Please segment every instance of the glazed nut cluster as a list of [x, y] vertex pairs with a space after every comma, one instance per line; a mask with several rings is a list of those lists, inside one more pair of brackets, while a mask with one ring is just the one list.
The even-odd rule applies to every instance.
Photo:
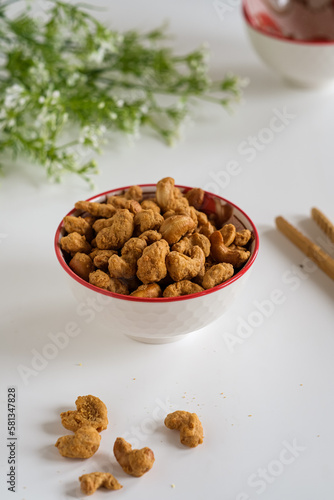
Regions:
[[94, 286], [116, 293], [146, 298], [172, 297], [196, 293], [215, 287], [232, 277], [249, 259], [250, 253], [247, 247], [252, 237], [251, 232], [232, 223], [228, 220], [222, 225], [217, 214], [208, 215], [201, 210], [204, 200], [204, 191], [199, 188], [194, 188], [183, 194], [175, 185], [174, 178], [166, 177], [157, 183], [155, 197], [144, 198], [140, 186], [133, 186], [122, 195], [109, 196], [104, 203], [78, 201], [74, 207], [82, 213], [78, 216], [66, 216], [63, 221], [64, 228], [67, 234], [61, 238], [60, 245], [73, 272]]
[[[104, 403], [97, 397], [90, 395], [86, 396], [79, 396], [76, 401], [77, 410], [71, 410], [61, 413], [61, 422], [65, 428], [74, 432], [74, 434], [60, 437], [55, 445], [62, 456], [68, 458], [87, 459], [94, 455], [99, 448], [101, 437], [99, 432], [106, 429], [108, 424], [107, 409]], [[154, 453], [150, 448], [134, 449], [124, 438], [118, 437], [115, 441], [113, 448], [114, 455], [118, 463], [126, 474], [136, 477], [140, 477], [152, 469], [155, 460]], [[194, 413], [178, 410], [166, 416], [164, 424], [168, 429], [180, 430], [180, 440], [183, 445], [193, 448], [203, 443], [203, 428], [198, 416]], [[88, 495], [93, 494], [98, 488], [103, 487], [109, 490], [117, 490], [123, 487], [111, 473], [105, 472], [90, 472], [79, 477], [82, 492]]]

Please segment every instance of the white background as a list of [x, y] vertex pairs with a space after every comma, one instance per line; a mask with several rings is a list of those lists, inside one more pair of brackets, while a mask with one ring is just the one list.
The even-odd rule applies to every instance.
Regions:
[[[54, 255], [53, 238], [58, 223], [78, 199], [85, 199], [94, 194], [78, 179], [65, 179], [62, 185], [49, 184], [41, 167], [28, 165], [24, 160], [6, 166], [0, 189], [1, 320], [0, 405], [0, 499], [49, 500], [80, 498], [78, 476], [98, 469], [113, 472], [125, 488], [117, 492], [98, 491], [93, 498], [152, 499], [275, 500], [308, 500], [331, 498], [334, 490], [333, 429], [334, 410], [333, 369], [334, 336], [333, 317], [334, 284], [323, 272], [311, 266], [302, 254], [275, 229], [274, 216], [283, 215], [315, 240], [327, 241], [310, 218], [310, 207], [317, 206], [334, 220], [333, 185], [333, 90], [304, 90], [288, 87], [259, 61], [247, 39], [239, 5], [234, 7], [221, 19], [211, 1], [99, 1], [109, 7], [103, 18], [111, 28], [149, 30], [168, 18], [175, 48], [184, 53], [207, 41], [211, 48], [211, 74], [215, 79], [230, 71], [251, 79], [243, 100], [231, 116], [209, 103], [196, 106], [183, 140], [172, 149], [145, 134], [133, 147], [123, 138], [112, 140], [99, 159], [101, 172], [96, 181], [96, 193], [128, 184], [154, 182], [165, 176], [173, 176], [179, 184], [210, 187], [245, 210], [256, 224], [260, 234], [260, 251], [252, 275], [236, 304], [217, 322], [177, 343], [166, 345], [145, 345], [133, 341], [93, 322], [87, 325], [76, 313], [76, 303], [67, 286], [65, 275]], [[59, 412], [73, 408], [77, 395], [96, 394], [107, 404], [111, 425], [103, 433], [99, 452], [87, 461], [63, 459], [53, 444], [65, 432], [60, 423]], [[140, 480], [125, 475], [113, 458], [112, 447], [116, 436], [125, 435], [135, 445], [152, 447], [157, 459], [152, 470]], [[8, 384], [18, 386], [18, 470], [17, 493], [8, 492], [4, 476], [8, 471], [6, 441], [6, 397]], [[205, 433], [204, 445], [188, 450], [178, 443], [178, 433], [163, 428], [165, 413], [177, 409], [195, 411], [201, 418]], [[75, 321], [82, 331], [43, 369], [24, 383], [18, 372], [18, 365], [31, 366], [35, 350], [42, 353], [51, 333], [63, 332], [69, 321]], [[276, 111], [291, 115], [287, 123], [252, 159], [238, 151], [241, 143], [255, 136], [263, 137]], [[270, 300], [277, 289], [281, 292], [281, 303], [270, 307], [270, 318], [258, 313], [259, 303]], [[237, 161], [241, 171], [228, 182], [222, 182], [229, 161]], [[247, 334], [247, 339], [240, 336], [240, 325], [248, 323]], [[226, 339], [230, 333], [239, 341], [232, 346]], [[296, 452], [283, 451], [297, 444]]]

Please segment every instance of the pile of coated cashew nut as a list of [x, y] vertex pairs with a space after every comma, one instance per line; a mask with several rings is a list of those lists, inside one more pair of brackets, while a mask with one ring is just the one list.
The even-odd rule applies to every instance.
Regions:
[[221, 284], [233, 276], [249, 259], [250, 253], [247, 247], [252, 238], [252, 233], [247, 229], [237, 230], [234, 224], [226, 222], [221, 228], [216, 214], [207, 215], [202, 209], [205, 193], [201, 188], [193, 188], [183, 194], [176, 186], [173, 178], [167, 177], [157, 183], [155, 197], [144, 199], [140, 186], [133, 186], [122, 195], [108, 196], [105, 203], [79, 201], [75, 205], [82, 215], [76, 216], [66, 216], [63, 221], [66, 234], [60, 239], [60, 245], [72, 270], [83, 279], [95, 286], [116, 293], [146, 298], [173, 297], [201, 292]]

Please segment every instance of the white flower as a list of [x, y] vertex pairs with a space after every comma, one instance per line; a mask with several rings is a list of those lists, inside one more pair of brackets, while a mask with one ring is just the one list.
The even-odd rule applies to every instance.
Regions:
[[69, 77], [67, 81], [67, 85], [71, 87], [75, 86], [75, 84], [79, 81], [81, 77], [79, 73], [77, 72], [73, 72]]
[[24, 88], [18, 84], [14, 84], [6, 89], [5, 97], [4, 102], [4, 107], [7, 109], [12, 109], [16, 108], [24, 92]]
[[100, 102], [98, 105], [98, 109], [103, 109], [105, 106], [105, 102]]
[[118, 99], [116, 102], [116, 106], [120, 108], [122, 108], [124, 104], [124, 100], [122, 99]]

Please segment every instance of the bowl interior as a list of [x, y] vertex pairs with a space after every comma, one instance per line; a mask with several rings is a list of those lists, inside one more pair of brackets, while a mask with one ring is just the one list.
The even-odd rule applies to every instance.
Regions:
[[[248, 248], [250, 252], [250, 257], [244, 266], [231, 278], [222, 284], [210, 289], [194, 294], [176, 297], [148, 298], [140, 298], [127, 295], [122, 295], [107, 291], [92, 285], [81, 278], [72, 271], [68, 264], [59, 244], [61, 238], [66, 234], [64, 229], [63, 220], [58, 226], [55, 237], [55, 249], [58, 260], [65, 271], [75, 280], [82, 285], [101, 294], [116, 298], [122, 300], [128, 300], [138, 302], [169, 302], [186, 300], [203, 295], [207, 295], [225, 287], [238, 279], [248, 271], [254, 262], [258, 253], [259, 243], [258, 233], [255, 226], [249, 217], [238, 207], [224, 198], [209, 192], [205, 192], [204, 200], [201, 209], [208, 215], [215, 213], [220, 225], [227, 223], [232, 223], [236, 226], [237, 230], [248, 229], [252, 232], [253, 236], [252, 240]], [[105, 202], [108, 196], [113, 195], [122, 195], [128, 190], [130, 186], [122, 188], [114, 189], [92, 197], [86, 201]], [[156, 184], [146, 184], [141, 186], [145, 199], [155, 198]], [[192, 187], [176, 185], [184, 194]], [[78, 215], [82, 213], [80, 210], [74, 209], [65, 215]]]

